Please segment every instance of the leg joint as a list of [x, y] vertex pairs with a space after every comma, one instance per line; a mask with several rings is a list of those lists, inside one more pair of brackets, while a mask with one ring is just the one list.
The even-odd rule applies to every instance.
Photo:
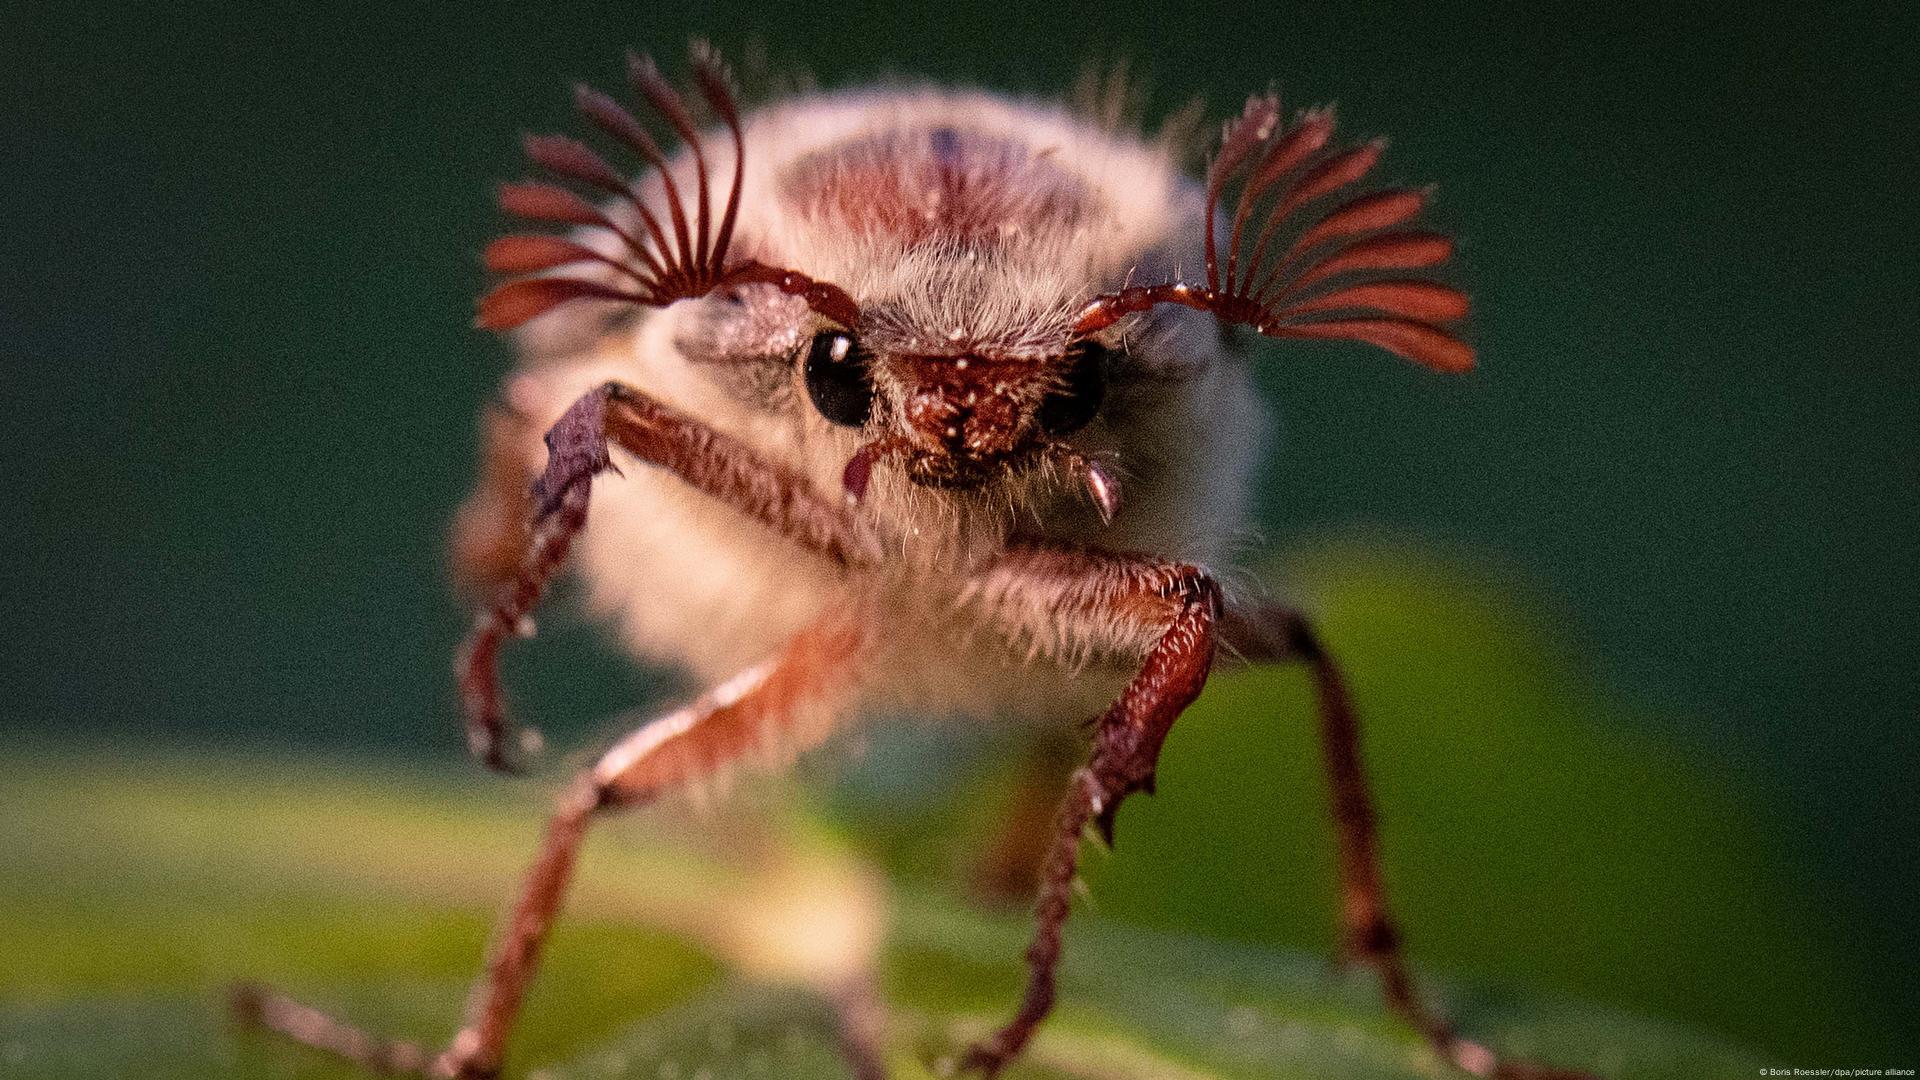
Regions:
[[1163, 568], [1164, 577], [1156, 590], [1160, 596], [1192, 605], [1205, 604], [1217, 615], [1221, 605], [1221, 591], [1212, 576], [1205, 570], [1189, 564], [1180, 563]]
[[1327, 658], [1325, 650], [1310, 621], [1298, 612], [1289, 610], [1284, 616], [1283, 629], [1287, 646], [1293, 654], [1309, 664], [1320, 664]]
[[1355, 928], [1352, 937], [1352, 947], [1360, 954], [1369, 957], [1376, 957], [1395, 953], [1399, 950], [1401, 943], [1399, 932], [1392, 922], [1383, 915], [1377, 913], [1371, 920]]
[[589, 768], [582, 771], [561, 793], [556, 800], [556, 815], [569, 820], [585, 820], [611, 807], [615, 801], [611, 785], [597, 774], [595, 769]]

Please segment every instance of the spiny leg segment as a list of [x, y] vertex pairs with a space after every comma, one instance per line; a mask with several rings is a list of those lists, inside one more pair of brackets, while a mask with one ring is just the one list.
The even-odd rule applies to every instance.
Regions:
[[[475, 984], [464, 1025], [445, 1051], [435, 1056], [412, 1044], [376, 1038], [286, 997], [252, 986], [236, 992], [236, 1009], [248, 1020], [377, 1072], [472, 1080], [498, 1075], [508, 1039], [538, 965], [540, 951], [557, 916], [589, 825], [606, 812], [637, 807], [756, 756], [804, 751], [829, 735], [860, 675], [866, 635], [854, 620], [835, 616], [798, 634], [779, 655], [725, 682], [692, 705], [651, 722], [623, 740], [582, 773], [562, 793], [510, 917], [500, 926], [483, 975]], [[861, 1080], [883, 1076], [868, 1022], [843, 1019], [842, 1040]]]
[[621, 383], [610, 382], [584, 395], [563, 414], [547, 435], [549, 461], [534, 489], [537, 519], [529, 551], [516, 576], [501, 588], [494, 603], [481, 614], [460, 656], [457, 673], [466, 714], [469, 743], [475, 755], [492, 768], [511, 772], [507, 719], [498, 683], [498, 652], [521, 628], [565, 558], [575, 537], [585, 525], [592, 477], [613, 467], [608, 446], [616, 445], [644, 462], [668, 470], [687, 483], [806, 547], [843, 565], [871, 562], [876, 556], [876, 541], [868, 530], [836, 503], [820, 495], [803, 475], [761, 459], [739, 441], [710, 428]]
[[1134, 791], [1152, 792], [1155, 763], [1172, 723], [1200, 693], [1216, 657], [1216, 638], [1251, 661], [1305, 663], [1314, 679], [1340, 853], [1344, 952], [1377, 970], [1388, 1006], [1427, 1040], [1444, 1060], [1466, 1072], [1499, 1080], [1594, 1080], [1586, 1073], [1500, 1057], [1484, 1045], [1461, 1037], [1448, 1020], [1420, 1000], [1381, 885], [1377, 820], [1360, 755], [1360, 730], [1341, 672], [1302, 615], [1286, 609], [1223, 610], [1219, 589], [1197, 568], [1127, 556], [1032, 545], [1015, 549], [988, 573], [981, 592], [989, 596], [1042, 596], [1051, 615], [1103, 628], [1107, 641], [1122, 641], [1126, 624], [1161, 626], [1139, 671], [1097, 723], [1092, 757], [1075, 775], [1057, 818], [1052, 847], [1042, 871], [1036, 910], [1036, 928], [1026, 956], [1030, 976], [1016, 1016], [990, 1038], [970, 1048], [961, 1064], [993, 1078], [1020, 1052], [1052, 1008], [1082, 834], [1091, 822], [1111, 845], [1115, 816], [1122, 801]]
[[[247, 985], [235, 990], [233, 1004], [240, 1018], [378, 1072], [471, 1080], [497, 1076], [508, 1038], [591, 822], [605, 811], [636, 807], [758, 754], [800, 752], [827, 738], [863, 672], [866, 633], [862, 621], [844, 612], [828, 616], [795, 637], [778, 656], [722, 684], [693, 705], [652, 722], [618, 744], [562, 792], [512, 914], [499, 931], [484, 975], [475, 987], [465, 1026], [439, 1056], [410, 1043], [375, 1037], [271, 990]], [[497, 650], [532, 610], [584, 524], [593, 476], [611, 467], [610, 442], [841, 564], [871, 559], [872, 540], [840, 507], [817, 495], [803, 477], [758, 459], [745, 446], [617, 383], [608, 383], [577, 401], [548, 434], [549, 461], [534, 491], [538, 519], [522, 566], [482, 616], [463, 652], [460, 673], [474, 751], [490, 764], [503, 765], [506, 724], [497, 683]], [[842, 1043], [861, 1080], [883, 1076], [869, 1018], [843, 1017]]]
[[[1066, 605], [1104, 612], [1107, 618], [1137, 617], [1143, 609], [1161, 613], [1165, 627], [1138, 672], [1096, 724], [1094, 750], [1087, 764], [1075, 772], [1056, 821], [1053, 844], [1041, 873], [1035, 932], [1026, 954], [1028, 981], [1015, 1017], [994, 1034], [968, 1049], [960, 1066], [994, 1078], [1023, 1049], [1054, 1006], [1064, 926], [1069, 913], [1082, 833], [1091, 822], [1110, 843], [1120, 802], [1135, 791], [1152, 791], [1159, 750], [1176, 717], [1200, 694], [1213, 660], [1214, 631], [1221, 595], [1212, 580], [1197, 568], [1101, 554], [1030, 548], [1012, 553], [996, 572], [1053, 576], [1052, 586]], [[1058, 574], [1079, 579], [1063, 590]]]

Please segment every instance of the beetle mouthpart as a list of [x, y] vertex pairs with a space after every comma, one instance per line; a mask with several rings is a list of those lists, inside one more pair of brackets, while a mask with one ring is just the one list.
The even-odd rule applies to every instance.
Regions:
[[859, 448], [849, 460], [843, 470], [842, 483], [849, 505], [856, 505], [863, 499], [869, 484], [873, 468], [879, 461], [902, 453], [911, 448], [911, 441], [899, 435], [889, 435], [870, 441]]
[[1110, 525], [1119, 510], [1121, 498], [1118, 480], [1107, 465], [1063, 444], [1051, 443], [1044, 447], [1048, 455], [1080, 480], [1086, 493], [1100, 517], [1103, 526]]
[[1103, 526], [1111, 524], [1120, 507], [1120, 493], [1117, 480], [1106, 467], [1097, 461], [1085, 459], [1083, 481], [1089, 496], [1101, 518]]
[[[1110, 525], [1120, 508], [1121, 498], [1119, 482], [1108, 465], [1064, 444], [1049, 442], [1038, 447], [1043, 455], [1079, 480], [1104, 525]], [[917, 448], [912, 439], [900, 435], [888, 435], [871, 441], [858, 448], [843, 469], [842, 484], [849, 506], [857, 505], [862, 501], [869, 486], [874, 467], [884, 460], [908, 454]]]

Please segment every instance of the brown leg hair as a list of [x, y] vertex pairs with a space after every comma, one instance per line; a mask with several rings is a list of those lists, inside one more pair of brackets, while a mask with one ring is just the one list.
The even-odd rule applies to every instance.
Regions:
[[611, 381], [577, 400], [546, 435], [550, 458], [532, 493], [537, 522], [517, 572], [499, 588], [496, 599], [480, 615], [461, 652], [457, 670], [471, 751], [491, 768], [512, 772], [506, 715], [498, 683], [498, 653], [508, 639], [517, 635], [566, 556], [574, 539], [586, 523], [592, 478], [613, 466], [609, 448], [616, 445], [646, 463], [666, 469], [690, 484], [818, 553], [845, 565], [872, 561], [876, 541], [843, 507], [820, 495], [805, 477], [762, 460], [743, 444], [670, 409], [638, 391]]
[[[821, 622], [797, 636], [780, 655], [725, 682], [692, 705], [649, 723], [612, 748], [563, 791], [510, 917], [500, 926], [485, 970], [469, 1002], [465, 1024], [443, 1053], [431, 1056], [412, 1044], [378, 1039], [280, 995], [257, 988], [245, 988], [235, 994], [235, 1008], [242, 1018], [375, 1071], [464, 1080], [497, 1077], [511, 1030], [536, 969], [541, 948], [556, 917], [589, 825], [605, 811], [642, 806], [665, 793], [711, 777], [727, 767], [771, 752], [798, 752], [827, 738], [858, 675], [865, 638], [853, 620], [841, 618]], [[878, 1051], [871, 1041], [873, 1022], [843, 1022], [842, 1041], [861, 1076], [877, 1076]]]
[[1360, 754], [1360, 729], [1341, 671], [1301, 613], [1274, 606], [1250, 611], [1228, 610], [1222, 621], [1222, 639], [1247, 659], [1258, 662], [1299, 661], [1307, 666], [1314, 682], [1337, 841], [1341, 888], [1342, 958], [1365, 963], [1377, 972], [1387, 1006], [1420, 1033], [1444, 1060], [1473, 1075], [1509, 1080], [1594, 1080], [1589, 1074], [1502, 1058], [1482, 1044], [1461, 1037], [1449, 1020], [1421, 1000], [1403, 954], [1400, 934], [1388, 908], [1382, 883], [1377, 818]]
[[1152, 791], [1159, 750], [1175, 719], [1200, 693], [1212, 663], [1219, 594], [1212, 580], [1196, 568], [1109, 555], [1032, 549], [1013, 553], [996, 573], [1032, 574], [1045, 579], [1064, 606], [1111, 621], [1158, 613], [1164, 627], [1138, 672], [1096, 724], [1093, 753], [1087, 765], [1076, 771], [1058, 815], [1051, 849], [1043, 868], [1036, 910], [1036, 931], [1026, 954], [1028, 981], [1016, 1016], [995, 1034], [968, 1049], [960, 1066], [994, 1077], [1022, 1050], [1053, 1007], [1064, 925], [1068, 916], [1082, 833], [1091, 822], [1111, 844], [1115, 817], [1122, 801], [1135, 791]]

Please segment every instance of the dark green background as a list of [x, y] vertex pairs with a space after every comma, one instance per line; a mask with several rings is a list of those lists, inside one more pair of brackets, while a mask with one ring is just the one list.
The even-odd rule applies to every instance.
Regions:
[[[1382, 534], [1506, 582], [1650, 725], [1693, 749], [1694, 765], [1766, 806], [1793, 878], [1851, 941], [1877, 1016], [1916, 1015], [1916, 783], [1916, 391], [1912, 169], [1915, 24], [1886, 10], [1471, 9], [1454, 5], [1253, 6], [1176, 12], [1151, 4], [803, 8], [281, 6], [230, 3], [152, 15], [79, 4], [14, 11], [1, 41], [0, 406], [6, 410], [4, 717], [32, 740], [134, 755], [153, 745], [233, 745], [445, 759], [457, 753], [445, 664], [465, 618], [445, 594], [438, 537], [471, 472], [472, 415], [507, 363], [502, 344], [468, 328], [493, 181], [518, 175], [516, 133], [565, 125], [571, 80], [613, 81], [628, 44], [671, 56], [697, 31], [732, 49], [754, 36], [835, 86], [893, 72], [1052, 94], [1083, 60], [1125, 47], [1154, 78], [1160, 111], [1201, 92], [1219, 115], [1274, 81], [1298, 104], [1336, 99], [1350, 128], [1393, 135], [1388, 176], [1439, 184], [1438, 219], [1461, 236], [1484, 367], [1468, 379], [1440, 379], [1353, 349], [1268, 349], [1265, 380], [1286, 424], [1263, 479], [1262, 516], [1277, 549]], [[575, 737], [648, 684], [587, 646], [577, 626], [527, 678], [527, 699]]]

